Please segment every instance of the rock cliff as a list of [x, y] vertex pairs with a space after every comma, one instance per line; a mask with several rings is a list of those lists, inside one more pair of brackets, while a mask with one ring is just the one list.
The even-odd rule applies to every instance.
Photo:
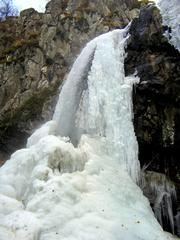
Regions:
[[140, 159], [142, 164], [150, 163], [151, 170], [155, 169], [169, 175], [173, 179], [178, 181], [180, 173], [180, 166], [178, 160], [178, 147], [180, 144], [180, 133], [179, 129], [180, 113], [180, 99], [179, 95], [180, 89], [180, 80], [179, 76], [180, 66], [180, 54], [173, 46], [169, 44], [167, 40], [163, 35], [164, 31], [167, 28], [162, 26], [162, 20], [158, 9], [152, 5], [143, 8], [138, 19], [134, 20], [130, 28], [131, 38], [128, 48], [128, 56], [126, 60], [126, 70], [127, 74], [136, 71], [140, 79], [140, 83], [134, 87], [134, 119], [136, 134], [138, 139], [140, 151]]
[[[92, 0], [52, 0], [47, 4], [45, 13], [39, 13], [33, 9], [28, 9], [22, 12], [19, 17], [9, 17], [4, 21], [0, 23], [0, 163], [7, 159], [12, 152], [24, 146], [28, 137], [34, 129], [52, 117], [60, 86], [69, 70], [74, 60], [86, 43], [93, 38], [112, 29], [122, 28], [132, 21], [130, 32], [131, 36], [127, 48], [127, 57], [125, 63], [125, 70], [127, 75], [135, 72], [140, 78], [140, 83], [134, 87], [134, 123], [139, 145], [139, 158], [141, 163], [147, 170], [158, 172], [165, 175], [175, 183], [178, 199], [180, 203], [180, 163], [178, 158], [180, 141], [180, 129], [179, 125], [180, 119], [180, 54], [167, 40], [163, 34], [165, 30], [170, 32], [172, 30], [166, 26], [162, 26], [162, 20], [159, 10], [152, 4], [140, 6], [137, 0], [104, 0], [100, 2]], [[177, 212], [179, 205], [173, 210]]]
[[[139, 145], [139, 158], [141, 165], [145, 167], [148, 170], [158, 172], [164, 174], [170, 179], [174, 181], [177, 192], [178, 201], [180, 204], [180, 164], [179, 160], [180, 132], [179, 121], [180, 123], [180, 98], [179, 94], [180, 90], [180, 54], [173, 46], [169, 44], [166, 38], [163, 34], [165, 30], [171, 31], [167, 26], [162, 27], [162, 20], [159, 10], [152, 4], [141, 9], [139, 17], [133, 21], [130, 29], [131, 37], [127, 50], [128, 56], [126, 59], [126, 73], [129, 74], [136, 71], [138, 76], [140, 77], [140, 83], [134, 87], [134, 120], [135, 130]], [[177, 212], [179, 204], [178, 205], [174, 212]], [[169, 230], [168, 226], [165, 226], [165, 229]]]
[[44, 122], [51, 118], [55, 104], [59, 86], [68, 72], [76, 56], [88, 41], [96, 36], [115, 28], [123, 27], [129, 23], [132, 19], [138, 16], [139, 10], [138, 11], [139, 3], [135, 0], [122, 0], [116, 1], [104, 0], [100, 2], [91, 0], [90, 1], [82, 0], [75, 1], [71, 0], [67, 1], [52, 0], [47, 4], [45, 13], [39, 13], [33, 9], [29, 9], [22, 11], [19, 17], [8, 17], [5, 21], [0, 23], [0, 159], [7, 159], [11, 153], [25, 144], [27, 138], [32, 131]]

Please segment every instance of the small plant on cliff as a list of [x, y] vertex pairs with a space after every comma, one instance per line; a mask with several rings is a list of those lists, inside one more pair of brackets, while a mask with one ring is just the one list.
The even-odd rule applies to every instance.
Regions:
[[146, 4], [150, 3], [154, 3], [154, 0], [138, 0], [139, 2], [146, 5]]

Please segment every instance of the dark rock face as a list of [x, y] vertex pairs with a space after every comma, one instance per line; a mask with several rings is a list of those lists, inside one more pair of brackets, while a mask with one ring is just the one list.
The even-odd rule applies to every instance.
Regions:
[[168, 28], [162, 26], [162, 20], [158, 9], [152, 4], [141, 9], [139, 18], [133, 21], [130, 29], [131, 37], [128, 47], [128, 55], [125, 66], [126, 68], [126, 74], [131, 74], [137, 71], [137, 73], [140, 78], [140, 82], [134, 89], [134, 120], [135, 130], [139, 145], [139, 158], [142, 166], [146, 165], [148, 170], [163, 173], [175, 183], [178, 194], [178, 205], [180, 202], [179, 188], [180, 180], [180, 163], [179, 159], [180, 133], [180, 125], [179, 127], [180, 118], [180, 54], [174, 47], [169, 44], [164, 36], [163, 37], [164, 30]]
[[96, 36], [115, 28], [123, 27], [138, 15], [139, 11], [137, 8], [139, 5], [137, 0], [126, 0], [110, 1], [104, 0], [100, 2], [91, 0], [80, 0], [76, 1], [70, 0], [52, 0], [47, 5], [45, 14], [39, 13], [33, 9], [28, 9], [21, 12], [20, 17], [10, 17], [5, 21], [0, 23], [0, 159], [7, 159], [12, 152], [24, 146], [27, 138], [32, 131], [44, 122], [50, 119], [53, 113], [59, 86], [68, 72], [76, 56], [88, 41]]
[[177, 154], [178, 154], [178, 147], [180, 143], [180, 128], [178, 123], [180, 119], [180, 94], [179, 96], [180, 88], [180, 53], [169, 44], [163, 34], [164, 29], [161, 24], [161, 17], [157, 8], [151, 5], [143, 9], [142, 10], [139, 18], [134, 20], [130, 30], [131, 36], [131, 40], [128, 46], [128, 57], [126, 60], [126, 73], [132, 73], [136, 70], [138, 75], [140, 78], [140, 83], [134, 88], [134, 118], [135, 128], [140, 148], [140, 159], [142, 164], [151, 162], [151, 167], [164, 173], [166, 173], [174, 180], [178, 180], [180, 172], [179, 171], [180, 167]]

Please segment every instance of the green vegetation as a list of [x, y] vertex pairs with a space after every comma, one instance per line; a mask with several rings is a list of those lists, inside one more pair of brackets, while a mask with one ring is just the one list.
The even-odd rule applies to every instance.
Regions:
[[146, 5], [150, 3], [154, 3], [154, 1], [152, 0], [139, 0], [140, 3]]

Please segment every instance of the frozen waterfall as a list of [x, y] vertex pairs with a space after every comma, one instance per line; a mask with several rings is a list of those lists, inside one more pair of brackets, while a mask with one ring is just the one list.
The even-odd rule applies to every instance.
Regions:
[[139, 177], [138, 148], [132, 121], [132, 86], [139, 80], [134, 76], [125, 77], [124, 72], [125, 45], [126, 45], [128, 29], [113, 31], [92, 40], [84, 49], [76, 61], [61, 91], [53, 121], [47, 122], [28, 139], [27, 148], [15, 152], [0, 170], [0, 240], [108, 240], [164, 240], [173, 238], [164, 232], [154, 216], [149, 203], [136, 183]]
[[[58, 123], [58, 133], [62, 136], [70, 137], [73, 143], [74, 142], [78, 141], [79, 136], [83, 133], [93, 136], [105, 137], [106, 141], [106, 150], [108, 155], [118, 160], [121, 165], [121, 168], [127, 169], [134, 181], [138, 181], [139, 173], [138, 146], [134, 132], [132, 120], [133, 116], [132, 111], [132, 101], [131, 97], [132, 91], [132, 85], [138, 81], [138, 78], [133, 76], [125, 77], [124, 72], [124, 60], [125, 52], [124, 47], [126, 40], [127, 30], [122, 31], [116, 30], [114, 31], [96, 38], [88, 44], [76, 61], [65, 84], [62, 89], [53, 119]], [[88, 73], [87, 69], [90, 69]]]

